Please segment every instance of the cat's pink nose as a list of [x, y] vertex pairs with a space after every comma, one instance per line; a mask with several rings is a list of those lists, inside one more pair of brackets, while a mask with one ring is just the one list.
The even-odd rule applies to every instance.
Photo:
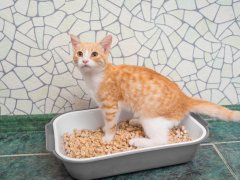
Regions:
[[84, 59], [83, 62], [85, 64], [89, 63], [87, 62], [89, 61]]

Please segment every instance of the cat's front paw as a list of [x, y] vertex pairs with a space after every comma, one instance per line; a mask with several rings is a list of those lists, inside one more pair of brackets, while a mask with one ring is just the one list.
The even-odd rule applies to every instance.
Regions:
[[167, 142], [167, 139], [159, 139], [155, 140], [157, 139], [140, 138], [134, 138], [130, 140], [129, 143], [130, 145], [140, 148], [150, 147], [159, 145], [163, 145], [167, 144], [168, 140]]
[[114, 134], [105, 134], [102, 139], [103, 143], [107, 144], [111, 142], [113, 140], [114, 136]]

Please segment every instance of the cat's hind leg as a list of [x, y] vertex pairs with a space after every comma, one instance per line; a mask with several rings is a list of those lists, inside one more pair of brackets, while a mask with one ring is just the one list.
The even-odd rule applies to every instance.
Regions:
[[134, 118], [130, 120], [129, 119], [129, 124], [135, 126], [140, 126], [141, 124], [140, 119], [138, 118]]
[[138, 147], [149, 147], [154, 146], [168, 144], [169, 134], [170, 129], [177, 125], [178, 125], [179, 121], [175, 121], [166, 119], [167, 118], [157, 117], [159, 118], [145, 119], [141, 119], [141, 124], [143, 127], [145, 134], [146, 138], [134, 138], [129, 141], [129, 144]]

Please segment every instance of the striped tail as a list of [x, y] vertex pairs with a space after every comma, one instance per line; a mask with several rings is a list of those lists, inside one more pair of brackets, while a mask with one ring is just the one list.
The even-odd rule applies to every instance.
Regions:
[[219, 105], [203, 100], [191, 98], [189, 98], [188, 103], [189, 111], [191, 112], [208, 115], [212, 117], [214, 117], [225, 120], [232, 121], [240, 121], [240, 111], [233, 111]]

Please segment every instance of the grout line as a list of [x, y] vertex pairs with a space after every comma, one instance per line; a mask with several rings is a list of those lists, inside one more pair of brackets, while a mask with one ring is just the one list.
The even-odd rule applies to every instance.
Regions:
[[0, 155], [0, 158], [9, 157], [18, 157], [33, 156], [47, 156], [51, 154], [52, 153], [37, 153], [35, 154], [16, 154], [4, 155]]
[[225, 142], [218, 142], [204, 143], [200, 144], [200, 146], [205, 146], [214, 144], [218, 145], [216, 144], [225, 144], [236, 143], [240, 143], [240, 141], [227, 141]]
[[200, 146], [212, 146], [212, 144], [210, 143], [202, 143], [204, 144], [200, 144]]
[[34, 133], [45, 132], [45, 130], [38, 130], [40, 131], [36, 130], [33, 131], [29, 130], [31, 131], [27, 130], [25, 131], [2, 131], [0, 132], [1, 134], [10, 133]]
[[235, 173], [234, 173], [232, 169], [227, 162], [220, 151], [218, 149], [215, 144], [212, 144], [213, 147], [224, 163], [227, 168], [235, 179], [238, 180], [238, 178]]
[[228, 141], [226, 142], [215, 142], [212, 144], [223, 144], [236, 143], [240, 143], [240, 141]]

